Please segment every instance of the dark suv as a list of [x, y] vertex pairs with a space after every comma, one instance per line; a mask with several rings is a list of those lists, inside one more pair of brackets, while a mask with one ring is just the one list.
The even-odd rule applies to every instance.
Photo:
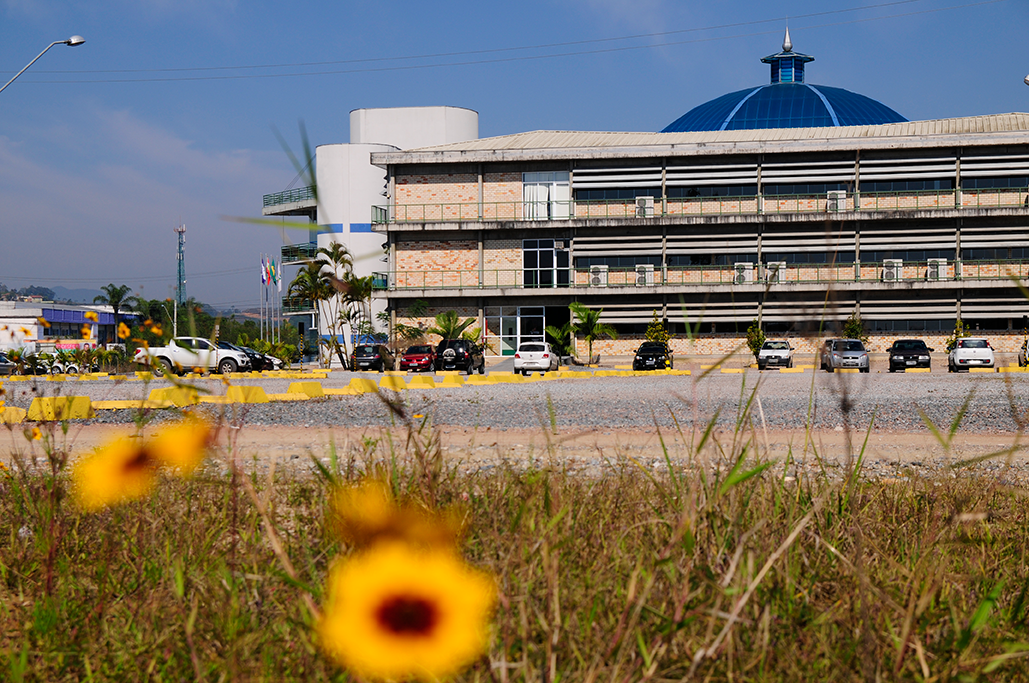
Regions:
[[374, 370], [381, 372], [387, 369], [392, 370], [394, 366], [394, 357], [387, 347], [381, 344], [366, 344], [356, 346], [354, 353], [354, 370], [358, 371], [367, 370]]
[[930, 353], [934, 350], [926, 345], [924, 341], [916, 339], [900, 339], [895, 341], [888, 351], [890, 373], [910, 367], [931, 368], [931, 363]]
[[485, 368], [484, 356], [482, 350], [473, 342], [465, 340], [444, 340], [436, 347], [436, 370], [461, 370], [470, 375], [477, 367], [479, 374], [484, 374]]
[[642, 343], [635, 353], [633, 361], [633, 370], [638, 371], [644, 370], [669, 369], [673, 369], [673, 356], [667, 344], [655, 341], [647, 341]]

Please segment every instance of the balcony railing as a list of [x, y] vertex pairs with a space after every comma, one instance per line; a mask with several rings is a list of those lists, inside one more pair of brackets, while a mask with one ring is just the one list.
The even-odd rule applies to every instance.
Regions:
[[303, 261], [312, 260], [317, 257], [318, 245], [314, 243], [304, 243], [293, 245], [285, 245], [281, 247], [281, 262], [283, 265]]
[[1021, 280], [1029, 279], [1029, 261], [952, 261], [940, 259], [929, 261], [900, 261], [829, 264], [742, 264], [713, 266], [612, 268], [597, 267], [542, 271], [516, 269], [401, 271], [392, 274], [376, 273], [374, 288], [378, 290], [482, 289], [520, 288], [529, 289], [575, 289], [621, 287], [645, 288], [659, 286], [765, 285], [769, 286], [797, 284], [863, 282], [870, 283], [954, 281]]
[[269, 194], [263, 196], [263, 207], [277, 206], [311, 200], [312, 201], [316, 200], [315, 186], [308, 186], [293, 189], [277, 193]]
[[526, 221], [581, 219], [617, 219], [686, 216], [723, 216], [769, 214], [829, 214], [854, 211], [883, 212], [887, 211], [946, 210], [972, 210], [986, 208], [1029, 208], [1029, 193], [1024, 189], [1006, 190], [960, 190], [843, 193], [835, 194], [693, 197], [637, 202], [643, 198], [620, 200], [561, 201], [531, 202], [521, 201], [503, 202], [407, 204], [372, 207], [372, 223]]
[[298, 314], [311, 313], [315, 311], [314, 304], [309, 300], [290, 298], [283, 298], [281, 302], [281, 312], [287, 314]]

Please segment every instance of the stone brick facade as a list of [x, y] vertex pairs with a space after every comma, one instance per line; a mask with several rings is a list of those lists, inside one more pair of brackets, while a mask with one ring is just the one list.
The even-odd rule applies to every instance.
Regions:
[[399, 221], [475, 220], [478, 210], [478, 175], [468, 173], [452, 174], [420, 175], [403, 175], [396, 178], [394, 216]]
[[522, 174], [518, 172], [501, 172], [497, 173], [485, 173], [483, 177], [483, 214], [484, 218], [500, 220], [513, 220], [522, 218]]

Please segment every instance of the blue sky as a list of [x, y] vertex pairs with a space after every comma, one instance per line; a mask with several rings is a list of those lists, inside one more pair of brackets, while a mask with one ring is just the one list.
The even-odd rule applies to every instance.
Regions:
[[148, 298], [170, 297], [175, 278], [175, 225], [186, 224], [187, 293], [220, 308], [256, 306], [260, 284], [257, 265], [262, 253], [276, 253], [283, 240], [275, 229], [223, 220], [223, 216], [259, 217], [262, 195], [286, 188], [296, 174], [272, 131], [273, 126], [299, 151], [298, 120], [304, 120], [312, 144], [347, 142], [349, 110], [365, 107], [454, 105], [479, 111], [481, 137], [541, 129], [657, 131], [694, 106], [724, 93], [768, 82], [768, 68], [759, 58], [779, 50], [787, 16], [795, 50], [816, 56], [806, 73], [808, 82], [841, 87], [878, 99], [912, 120], [1029, 110], [1029, 89], [1021, 81], [1029, 70], [1029, 4], [1023, 0], [839, 0], [704, 0], [566, 0], [558, 2], [268, 2], [236, 0], [2, 0], [0, 7], [0, 75], [4, 83], [48, 44], [80, 33], [88, 42], [80, 47], [56, 46], [0, 95], [0, 281], [10, 287], [36, 285], [97, 288], [110, 282], [128, 285]]

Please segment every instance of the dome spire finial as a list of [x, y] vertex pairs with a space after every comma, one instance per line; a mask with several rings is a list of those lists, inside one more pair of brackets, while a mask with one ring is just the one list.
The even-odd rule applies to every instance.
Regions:
[[785, 34], [782, 49], [784, 52], [788, 52], [792, 51], [792, 44], [791, 40], [788, 26], [786, 27]]

